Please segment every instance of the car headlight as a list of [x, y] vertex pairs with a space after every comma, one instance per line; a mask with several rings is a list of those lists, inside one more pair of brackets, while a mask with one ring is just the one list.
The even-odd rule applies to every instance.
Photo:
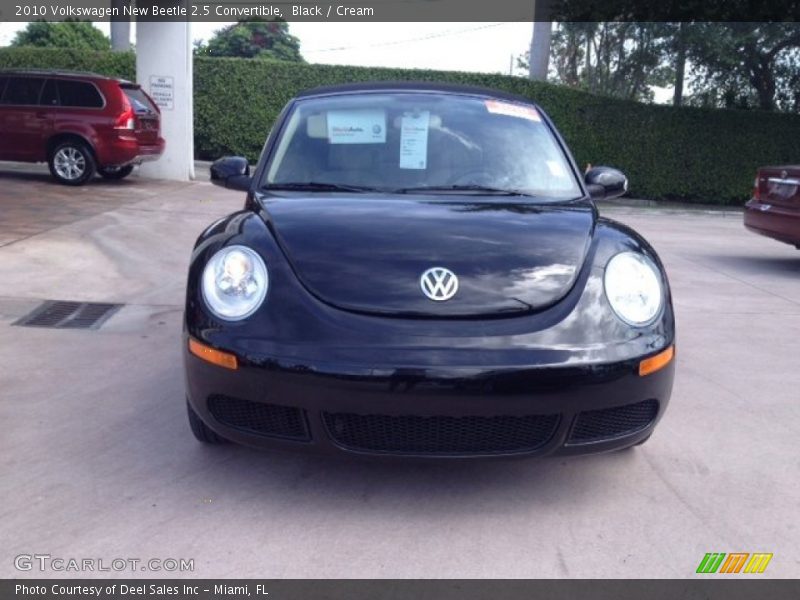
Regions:
[[634, 252], [622, 252], [612, 257], [607, 264], [605, 270], [604, 285], [607, 298], [613, 310], [620, 319], [632, 326], [644, 326], [653, 322], [660, 313], [663, 302], [663, 294], [661, 277], [658, 269], [652, 261], [644, 255]]
[[214, 315], [225, 320], [241, 320], [253, 314], [263, 302], [269, 286], [268, 272], [265, 263], [256, 252], [246, 246], [234, 245], [222, 249], [213, 255], [206, 265], [202, 277], [202, 294], [207, 305]]

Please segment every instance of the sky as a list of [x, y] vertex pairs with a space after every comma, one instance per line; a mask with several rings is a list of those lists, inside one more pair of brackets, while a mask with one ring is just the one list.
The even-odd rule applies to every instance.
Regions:
[[[310, 63], [413, 68], [509, 74], [514, 57], [522, 54], [529, 48], [532, 32], [532, 24], [523, 22], [497, 23], [349, 23], [290, 22], [289, 27], [291, 33], [299, 38], [302, 56]], [[193, 40], [207, 40], [219, 29], [230, 23], [191, 23]], [[25, 27], [27, 23], [5, 23], [0, 23], [0, 46], [9, 44], [17, 31]], [[670, 90], [656, 89], [656, 102], [665, 102], [672, 96]], [[98, 23], [94, 25], [109, 35], [109, 23]], [[522, 75], [526, 74], [514, 68], [514, 74]]]
[[[508, 73], [512, 56], [524, 53], [529, 46], [532, 32], [532, 23], [324, 23], [290, 22], [289, 27], [291, 33], [300, 39], [302, 56], [310, 63], [339, 64], [473, 71], [492, 73]], [[230, 23], [191, 23], [193, 39], [208, 40], [216, 30]], [[0, 23], [0, 45], [8, 45], [18, 30], [24, 28], [27, 23]], [[98, 23], [94, 24], [108, 35], [109, 23]]]

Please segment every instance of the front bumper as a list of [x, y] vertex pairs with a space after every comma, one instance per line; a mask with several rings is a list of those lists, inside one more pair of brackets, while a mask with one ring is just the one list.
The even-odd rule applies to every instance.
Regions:
[[[535, 456], [598, 453], [630, 446], [648, 437], [668, 405], [674, 374], [674, 360], [661, 370], [645, 376], [638, 376], [639, 359], [611, 363], [556, 367], [446, 367], [388, 369], [337, 364], [308, 364], [300, 361], [248, 356], [235, 371], [207, 363], [188, 351], [188, 339], [183, 338], [188, 400], [195, 411], [212, 430], [232, 441], [256, 447], [317, 452], [439, 457], [530, 455]], [[369, 365], [374, 356], [365, 356], [364, 365]]]

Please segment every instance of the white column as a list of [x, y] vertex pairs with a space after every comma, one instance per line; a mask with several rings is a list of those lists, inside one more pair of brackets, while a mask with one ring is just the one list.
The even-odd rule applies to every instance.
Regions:
[[143, 22], [139, 21], [136, 30], [136, 48], [137, 82], [158, 102], [161, 112], [161, 135], [166, 141], [166, 150], [158, 161], [143, 163], [140, 172], [145, 177], [186, 181], [194, 178], [192, 43], [189, 22]]
[[[117, 51], [127, 51], [131, 49], [130, 38], [130, 20], [116, 20], [112, 17], [110, 25], [110, 34], [112, 50]], [[122, 15], [124, 6], [130, 6], [130, 0], [111, 0], [111, 7], [117, 9]]]
[[112, 20], [110, 24], [111, 42], [112, 50], [117, 51], [126, 51], [130, 50], [130, 22], [126, 21], [116, 21]]
[[531, 40], [529, 63], [529, 75], [531, 79], [542, 81], [547, 79], [552, 30], [552, 23], [544, 21], [536, 21], [533, 26], [532, 41]]

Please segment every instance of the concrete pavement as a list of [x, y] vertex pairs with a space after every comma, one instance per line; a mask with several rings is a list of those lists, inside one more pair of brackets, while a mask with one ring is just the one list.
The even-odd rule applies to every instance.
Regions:
[[[657, 248], [670, 274], [678, 320], [678, 370], [671, 406], [652, 439], [636, 450], [584, 458], [450, 463], [386, 463], [265, 453], [237, 446], [205, 447], [194, 441], [186, 423], [179, 340], [186, 267], [194, 238], [212, 220], [242, 206], [242, 196], [201, 183], [181, 184], [136, 180], [67, 189], [34, 172], [4, 172], [0, 166], [0, 470], [4, 498], [0, 508], [0, 577], [78, 576], [72, 573], [15, 570], [15, 555], [40, 553], [66, 558], [194, 559], [194, 572], [167, 575], [213, 577], [691, 577], [705, 552], [773, 552], [765, 577], [797, 577], [800, 573], [800, 455], [796, 449], [800, 424], [800, 337], [800, 251], [744, 231], [739, 213], [702, 213], [616, 208], [603, 211], [641, 231]], [[127, 304], [98, 331], [47, 330], [10, 325], [44, 299], [108, 301]], [[162, 576], [168, 573], [122, 571], [119, 576]]]

